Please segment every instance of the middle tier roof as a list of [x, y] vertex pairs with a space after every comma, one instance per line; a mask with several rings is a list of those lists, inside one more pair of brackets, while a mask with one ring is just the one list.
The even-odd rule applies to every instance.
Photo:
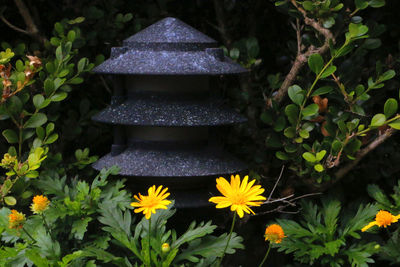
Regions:
[[179, 97], [168, 97], [156, 95], [137, 95], [120, 104], [110, 106], [100, 112], [92, 118], [95, 121], [117, 125], [147, 126], [184, 127], [229, 125], [243, 123], [247, 121], [245, 117], [223, 104], [222, 100], [213, 98], [197, 99], [187, 99]]

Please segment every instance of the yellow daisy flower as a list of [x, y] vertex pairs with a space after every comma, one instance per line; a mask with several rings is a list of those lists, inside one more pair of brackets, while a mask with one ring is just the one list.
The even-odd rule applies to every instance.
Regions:
[[398, 222], [398, 221], [400, 218], [400, 214], [396, 216], [393, 216], [390, 212], [382, 210], [380, 210], [377, 214], [374, 221], [369, 223], [369, 224], [364, 227], [363, 227], [361, 231], [364, 232], [370, 228], [376, 225], [380, 227], [385, 227], [385, 228], [393, 223]]
[[137, 208], [133, 211], [136, 213], [144, 212], [143, 213], [147, 219], [150, 219], [152, 213], [155, 214], [157, 209], [167, 209], [167, 205], [168, 205], [172, 202], [166, 199], [171, 193], [167, 193], [168, 188], [164, 188], [162, 191], [162, 186], [158, 186], [157, 190], [155, 185], [154, 185], [148, 189], [148, 195], [144, 196], [139, 193], [138, 196], [134, 195], [134, 198], [139, 202], [131, 202], [131, 206]]
[[260, 206], [266, 198], [260, 195], [265, 191], [260, 185], [253, 186], [256, 180], [253, 180], [248, 183], [248, 176], [245, 176], [241, 183], [239, 175], [233, 176], [232, 174], [230, 184], [226, 179], [222, 177], [216, 179], [217, 184], [216, 186], [219, 191], [223, 196], [211, 197], [209, 201], [217, 204], [215, 208], [225, 208], [230, 206], [231, 211], [236, 211], [240, 218], [243, 218], [244, 212], [249, 213], [255, 214], [248, 206]]
[[40, 214], [47, 209], [50, 203], [50, 202], [46, 196], [40, 195], [38, 195], [33, 198], [33, 202], [31, 205], [31, 210], [36, 214]]
[[285, 237], [284, 232], [281, 226], [277, 224], [272, 224], [267, 227], [265, 231], [265, 241], [269, 240], [271, 242], [277, 243], [281, 243], [282, 239]]
[[11, 212], [9, 215], [9, 228], [12, 229], [20, 229], [23, 227], [23, 223], [24, 223], [26, 219], [24, 214], [19, 212], [16, 210], [11, 210]]

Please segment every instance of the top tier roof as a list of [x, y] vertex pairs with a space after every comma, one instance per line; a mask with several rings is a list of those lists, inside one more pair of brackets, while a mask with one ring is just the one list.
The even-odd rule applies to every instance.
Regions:
[[111, 57], [94, 69], [95, 72], [106, 74], [128, 74], [151, 75], [205, 75], [236, 74], [248, 71], [227, 57], [225, 57], [221, 48], [217, 48], [217, 42], [209, 37], [181, 21], [174, 18], [165, 18], [130, 37], [124, 40], [122, 47], [113, 47], [111, 51]]
[[123, 41], [124, 46], [134, 45], [136, 43], [176, 43], [209, 44], [213, 46], [217, 45], [216, 41], [197, 30], [183, 22], [174, 18], [168, 17], [148, 27], [139, 32]]

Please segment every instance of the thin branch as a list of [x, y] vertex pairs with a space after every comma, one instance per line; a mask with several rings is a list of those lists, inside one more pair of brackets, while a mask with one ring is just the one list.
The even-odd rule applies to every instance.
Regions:
[[[14, 0], [15, 3], [19, 11], [19, 12], [23, 19], [25, 23], [27, 28], [24, 33], [29, 35], [33, 37], [39, 41], [39, 42], [43, 43], [47, 40], [46, 39], [45, 37], [41, 35], [30, 13], [28, 8], [22, 0]], [[12, 29], [22, 32], [21, 29], [18, 30], [14, 28]], [[7, 25], [12, 27], [8, 24], [2, 19]]]
[[108, 93], [110, 93], [112, 96], [112, 91], [105, 80], [103, 76], [104, 75], [100, 75], [99, 77]]
[[21, 33], [29, 35], [29, 32], [18, 27], [9, 22], [2, 14], [0, 17], [0, 18], [4, 23], [12, 29], [16, 31], [21, 32]]
[[335, 174], [335, 179], [321, 187], [319, 191], [324, 191], [331, 187], [333, 185], [342, 180], [364, 157], [384, 142], [389, 138], [396, 132], [393, 128], [389, 128], [383, 133], [374, 140], [367, 146], [359, 151], [356, 156], [356, 159], [346, 165], [338, 170]]
[[[303, 16], [305, 24], [309, 25], [313, 28], [319, 33], [325, 37], [325, 42], [321, 47], [317, 48], [310, 46], [305, 53], [301, 53], [301, 43], [299, 44], [301, 41], [300, 36], [300, 28], [296, 28], [296, 33], [298, 44], [298, 50], [296, 58], [289, 72], [286, 76], [281, 86], [274, 96], [273, 98], [277, 103], [281, 102], [286, 95], [289, 87], [292, 85], [298, 74], [301, 69], [307, 61], [308, 57], [312, 54], [318, 53], [319, 54], [323, 54], [328, 51], [329, 47], [329, 42], [331, 39], [334, 43], [334, 37], [330, 30], [325, 28], [315, 20], [307, 16], [307, 12], [301, 7], [297, 3], [295, 0], [290, 0], [291, 2], [296, 8]], [[267, 103], [268, 106], [271, 106], [271, 102], [270, 99]]]
[[307, 14], [307, 12], [301, 7], [297, 4], [296, 0], [291, 0], [291, 2], [302, 15], [303, 15], [305, 23], [310, 26], [312, 27], [321, 34], [324, 35], [324, 36], [326, 40], [333, 39], [333, 35], [332, 35], [331, 31], [323, 27], [323, 26], [313, 19], [308, 17]]
[[280, 175], [279, 176], [277, 180], [274, 185], [273, 189], [271, 191], [269, 196], [267, 200], [268, 203], [269, 201], [270, 200], [272, 195], [276, 188], [283, 174], [283, 173], [285, 166], [284, 164], [281, 169]]
[[297, 55], [300, 55], [302, 50], [301, 35], [301, 30], [300, 21], [297, 17], [296, 19], [296, 31], [297, 47]]
[[259, 212], [256, 214], [250, 216], [258, 216], [274, 212], [278, 212], [291, 214], [295, 214], [299, 212], [299, 210], [295, 211], [287, 211], [283, 210], [290, 206], [292, 207], [296, 207], [296, 202], [294, 201], [304, 198], [322, 194], [323, 193], [316, 192], [318, 193], [311, 193], [303, 195], [290, 199], [288, 199], [294, 196], [294, 195], [287, 196], [283, 198], [277, 199], [273, 199], [273, 200], [269, 202], [267, 201], [262, 204], [270, 204], [276, 202], [280, 202], [284, 203], [284, 205], [280, 205], [274, 209], [261, 212]]

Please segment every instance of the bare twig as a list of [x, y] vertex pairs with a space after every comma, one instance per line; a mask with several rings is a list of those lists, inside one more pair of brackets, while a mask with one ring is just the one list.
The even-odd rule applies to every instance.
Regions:
[[276, 188], [283, 174], [283, 173], [285, 166], [284, 164], [281, 169], [280, 175], [279, 176], [277, 180], [274, 185], [273, 189], [271, 191], [269, 196], [267, 200], [268, 203], [269, 201], [270, 200], [272, 195]]
[[296, 19], [296, 31], [297, 47], [297, 55], [301, 54], [302, 49], [301, 45], [302, 47], [301, 38], [301, 30], [300, 21], [297, 17]]
[[110, 93], [112, 96], [112, 91], [105, 80], [103, 76], [104, 75], [100, 75], [100, 79], [102, 82], [104, 86], [108, 93]]
[[224, 43], [227, 47], [229, 49], [231, 45], [232, 42], [230, 37], [227, 31], [225, 16], [224, 8], [223, 4], [223, 0], [214, 0], [214, 7], [216, 15], [216, 19], [218, 24], [218, 28], [217, 28], [220, 33]]
[[326, 190], [343, 179], [348, 173], [350, 171], [362, 160], [365, 156], [376, 148], [390, 137], [396, 132], [393, 128], [389, 128], [383, 133], [375, 139], [367, 146], [359, 151], [356, 156], [356, 159], [346, 165], [338, 170], [335, 174], [335, 178], [329, 183], [327, 183], [319, 189], [321, 191], [325, 191]]
[[316, 192], [318, 193], [312, 193], [306, 194], [293, 198], [292, 198], [294, 195], [287, 196], [283, 198], [275, 199], [270, 200], [272, 201], [267, 201], [262, 204], [269, 204], [277, 202], [281, 202], [285, 204], [279, 206], [273, 209], [261, 212], [259, 212], [256, 214], [251, 216], [258, 216], [274, 212], [278, 212], [291, 214], [295, 214], [299, 212], [299, 210], [293, 211], [285, 211], [286, 208], [290, 206], [291, 207], [295, 207], [297, 206], [295, 201], [304, 198], [322, 194], [323, 193]]
[[[306, 12], [303, 8], [299, 6], [295, 0], [290, 0], [291, 2], [296, 8], [303, 16], [305, 24], [310, 26], [315, 29], [318, 33], [324, 36], [325, 40], [324, 44], [320, 47], [316, 48], [312, 46], [308, 47], [307, 51], [303, 53], [301, 51], [301, 39], [300, 28], [297, 26], [296, 33], [298, 45], [298, 50], [296, 58], [289, 72], [285, 78], [281, 86], [274, 96], [273, 98], [277, 103], [281, 102], [286, 95], [289, 87], [292, 85], [297, 75], [306, 62], [309, 56], [316, 53], [320, 54], [324, 54], [329, 48], [329, 42], [331, 39], [334, 43], [334, 37], [330, 30], [325, 28], [315, 20], [308, 17]], [[271, 106], [271, 101], [268, 101], [266, 105]]]
[[12, 29], [21, 33], [27, 34], [27, 35], [31, 36], [36, 39], [41, 43], [45, 43], [46, 39], [43, 35], [41, 35], [30, 13], [28, 8], [22, 0], [14, 0], [19, 12], [21, 15], [26, 25], [26, 30], [24, 30], [14, 25], [10, 22], [2, 15], [0, 17], [1, 20], [8, 26]]
[[16, 31], [21, 32], [21, 33], [29, 35], [29, 32], [18, 27], [9, 22], [2, 14], [0, 17], [0, 18], [4, 23], [12, 29]]

